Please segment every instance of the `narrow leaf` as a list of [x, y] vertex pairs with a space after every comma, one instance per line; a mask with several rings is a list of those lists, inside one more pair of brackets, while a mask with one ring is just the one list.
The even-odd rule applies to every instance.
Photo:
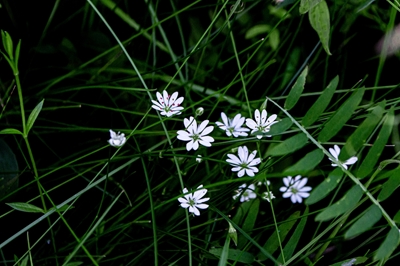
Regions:
[[393, 220], [398, 224], [400, 224], [400, 211], [398, 211], [394, 217]]
[[28, 118], [27, 122], [27, 126], [26, 130], [27, 130], [26, 134], [28, 134], [33, 125], [39, 114], [42, 108], [44, 102], [44, 98], [32, 111]]
[[310, 126], [317, 121], [320, 116], [325, 110], [327, 106], [328, 106], [337, 87], [339, 79], [339, 76], [334, 77], [331, 81], [326, 88], [322, 93], [317, 100], [311, 107], [307, 112], [302, 121], [303, 126], [306, 127]]
[[15, 203], [7, 203], [5, 204], [11, 207], [16, 210], [24, 212], [39, 213], [44, 213], [44, 210], [40, 208], [28, 203], [17, 202]]
[[310, 205], [318, 202], [324, 198], [332, 191], [333, 191], [340, 181], [343, 176], [343, 171], [339, 168], [335, 168], [322, 183], [317, 186], [317, 187], [313, 189], [309, 197], [309, 198], [306, 199], [305, 204]]
[[[251, 201], [252, 202], [251, 206], [243, 223], [242, 228], [242, 229], [250, 235], [252, 230], [253, 230], [259, 210], [260, 200], [256, 199]], [[238, 240], [238, 249], [242, 249], [248, 241], [243, 235], [239, 235]]]
[[[294, 252], [303, 232], [306, 224], [309, 210], [308, 206], [303, 214], [304, 217], [300, 220], [300, 221], [295, 230], [288, 241], [283, 250], [284, 258], [287, 260], [291, 258]], [[280, 255], [277, 260], [279, 261], [283, 261], [282, 259], [282, 255]]]
[[306, 66], [297, 79], [295, 83], [290, 91], [288, 96], [285, 102], [284, 107], [287, 111], [293, 108], [300, 98], [302, 93], [304, 89], [307, 73], [308, 75], [308, 66]]
[[394, 122], [394, 111], [392, 107], [387, 114], [384, 122], [376, 140], [365, 158], [362, 162], [357, 172], [357, 176], [360, 178], [363, 178], [369, 175], [373, 170], [391, 134]]
[[22, 135], [24, 134], [20, 131], [16, 129], [10, 128], [8, 129], [4, 129], [0, 131], [0, 134], [13, 134]]
[[[68, 209], [69, 207], [69, 210], [74, 208], [74, 206], [71, 206], [67, 204], [64, 205], [60, 208], [57, 210], [60, 212], [62, 212]], [[53, 207], [49, 209], [48, 212], [56, 209], [57, 208]]]
[[[283, 242], [289, 232], [296, 222], [300, 215], [300, 211], [297, 211], [291, 215], [287, 220], [288, 221], [283, 223], [278, 226], [278, 230], [280, 238], [280, 241]], [[275, 230], [274, 233], [270, 236], [266, 242], [263, 247], [269, 254], [273, 254], [278, 248], [279, 247], [279, 243], [277, 233]], [[261, 252], [257, 255], [260, 261], [266, 260], [268, 258], [264, 255]]]
[[329, 266], [350, 266], [362, 264], [368, 260], [368, 257], [354, 257], [356, 258], [349, 259], [336, 263], [335, 263]]
[[284, 132], [289, 129], [292, 125], [293, 123], [291, 119], [286, 117], [287, 118], [284, 118], [280, 121], [272, 126], [271, 127], [270, 132], [269, 130], [268, 135], [278, 135]]
[[342, 105], [325, 125], [318, 137], [319, 142], [325, 142], [329, 141], [332, 137], [336, 135], [344, 125], [351, 117], [361, 100], [365, 91], [365, 88], [361, 88], [354, 92], [348, 100]]
[[318, 221], [326, 221], [336, 217], [346, 212], [355, 207], [361, 198], [363, 194], [362, 190], [358, 185], [354, 185], [341, 199], [332, 205], [326, 208], [320, 213], [316, 216], [315, 220]]
[[392, 173], [389, 179], [383, 184], [381, 192], [379, 194], [377, 199], [380, 201], [384, 201], [385, 200], [392, 195], [392, 194], [400, 185], [400, 168], [396, 168]]
[[324, 49], [328, 55], [331, 55], [329, 48], [330, 23], [330, 21], [329, 10], [325, 0], [323, 0], [309, 10], [309, 18], [311, 26], [312, 26], [317, 33]]
[[388, 234], [386, 238], [377, 251], [374, 257], [375, 260], [384, 260], [388, 258], [396, 248], [398, 246], [399, 242], [399, 232], [397, 228], [396, 227], [392, 227]]
[[297, 174], [304, 175], [311, 171], [312, 170], [321, 162], [324, 157], [324, 153], [319, 149], [315, 149], [317, 150], [312, 151], [307, 154], [301, 159], [298, 162], [284, 170], [283, 174], [286, 175], [295, 175]]
[[219, 266], [225, 266], [227, 263], [228, 258], [229, 250], [230, 239], [229, 234], [226, 236], [226, 240], [223, 248], [220, 255], [220, 259], [218, 265]]
[[261, 34], [266, 35], [264, 34], [268, 32], [271, 30], [271, 26], [266, 24], [258, 24], [260, 25], [256, 25], [247, 30], [247, 31], [245, 35], [245, 39], [250, 39], [256, 37], [256, 36]]
[[367, 139], [375, 128], [381, 119], [383, 115], [385, 103], [384, 100], [378, 104], [361, 124], [353, 133], [347, 140], [346, 143], [342, 149], [338, 160], [344, 161], [349, 158], [355, 155], [358, 151], [365, 143]]
[[304, 14], [308, 12], [309, 10], [315, 6], [320, 2], [323, 0], [301, 0], [299, 10], [300, 14]]
[[289, 153], [291, 153], [301, 148], [306, 144], [308, 140], [306, 135], [304, 133], [300, 133], [298, 134], [293, 136], [287, 139], [273, 147], [266, 153], [269, 155], [274, 156], [285, 155]]
[[374, 205], [373, 205], [369, 207], [369, 208], [346, 232], [344, 236], [347, 239], [358, 235], [366, 231], [371, 228], [377, 222], [381, 219], [382, 215], [382, 213], [378, 206]]

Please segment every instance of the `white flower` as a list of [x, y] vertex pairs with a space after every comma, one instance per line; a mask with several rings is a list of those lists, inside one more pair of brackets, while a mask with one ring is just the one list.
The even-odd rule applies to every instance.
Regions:
[[111, 146], [116, 147], [120, 147], [126, 142], [126, 138], [124, 133], [119, 133], [121, 132], [116, 133], [112, 130], [110, 128], [109, 133], [110, 131], [110, 137], [111, 137], [108, 141]]
[[309, 197], [310, 193], [308, 193], [312, 188], [304, 185], [306, 184], [308, 180], [306, 177], [302, 179], [301, 180], [301, 175], [297, 175], [293, 180], [291, 176], [284, 178], [283, 177], [284, 186], [280, 188], [280, 191], [283, 192], [283, 198], [288, 198], [289, 196], [293, 204], [297, 202], [300, 203], [302, 202], [302, 198], [306, 198]]
[[172, 95], [168, 95], [167, 91], [164, 90], [162, 95], [158, 92], [157, 91], [156, 95], [158, 102], [154, 100], [152, 100], [153, 103], [152, 108], [157, 109], [155, 110], [161, 111], [161, 115], [163, 115], [169, 117], [176, 114], [177, 115], [181, 114], [181, 112], [179, 112], [185, 108], [179, 105], [183, 102], [184, 98], [182, 97], [177, 98], [178, 96], [178, 92], [174, 92]]
[[[329, 151], [335, 159], [341, 163], [344, 169], [345, 167], [346, 171], [348, 169], [348, 165], [351, 165], [357, 162], [358, 158], [354, 156], [350, 158], [344, 162], [340, 162], [338, 158], [340, 153], [340, 148], [336, 145], [334, 145], [334, 149], [330, 148], [329, 147]], [[332, 161], [332, 164], [330, 164], [334, 167], [338, 166], [336, 163], [335, 164], [331, 158], [328, 159]]]
[[196, 161], [197, 163], [201, 163], [202, 161], [202, 156], [201, 155], [197, 155]]
[[262, 196], [262, 199], [267, 200], [269, 203], [270, 201], [271, 200], [275, 198], [275, 197], [272, 192], [264, 192]]
[[214, 138], [206, 135], [213, 131], [214, 127], [210, 126], [206, 127], [209, 122], [208, 120], [203, 121], [198, 127], [196, 120], [192, 117], [188, 118], [190, 119], [185, 118], [184, 123], [186, 130], [180, 130], [176, 133], [178, 134], [177, 138], [183, 141], [190, 141], [186, 145], [187, 151], [193, 150], [197, 150], [199, 146], [199, 143], [204, 146], [209, 147], [211, 146], [211, 142], [214, 142]]
[[248, 185], [244, 184], [239, 187], [239, 188], [236, 192], [236, 193], [233, 197], [234, 201], [235, 200], [240, 196], [240, 202], [242, 202], [249, 201], [250, 199], [254, 199], [258, 196], [257, 195], [254, 191], [255, 189], [255, 185], [253, 184], [252, 184], [247, 187], [247, 186]]
[[[270, 131], [270, 127], [274, 124], [279, 122], [275, 121], [277, 117], [276, 113], [272, 115], [267, 119], [267, 113], [265, 109], [263, 109], [261, 115], [259, 110], [257, 108], [255, 111], [254, 117], [255, 115], [255, 120], [248, 118], [246, 120], [246, 124], [251, 130], [252, 128], [251, 134], [257, 132], [256, 136], [259, 140], [260, 139], [262, 138], [264, 133], [268, 133]], [[267, 137], [271, 137], [269, 136], [267, 135]]]
[[249, 154], [248, 149], [246, 146], [241, 146], [238, 148], [238, 152], [239, 158], [236, 156], [232, 154], [228, 154], [226, 155], [230, 158], [229, 159], [225, 160], [233, 166], [232, 171], [234, 172], [238, 172], [238, 177], [242, 177], [245, 173], [249, 176], [253, 177], [255, 172], [256, 173], [258, 172], [258, 170], [255, 166], [261, 163], [261, 159], [259, 158], [255, 158], [257, 151], [253, 151], [253, 152]]
[[187, 188], [184, 188], [183, 191], [184, 197], [182, 197], [178, 198], [178, 200], [181, 204], [179, 205], [183, 208], [189, 208], [189, 212], [194, 214], [195, 215], [199, 217], [200, 213], [198, 209], [204, 209], [208, 208], [209, 204], [203, 204], [211, 198], [201, 198], [207, 193], [207, 189], [203, 188], [202, 189], [203, 185], [200, 185], [194, 193], [191, 193], [187, 194], [188, 192]]
[[226, 131], [226, 135], [229, 136], [233, 135], [234, 137], [243, 136], [248, 136], [246, 132], [250, 131], [250, 129], [242, 127], [245, 121], [245, 117], [241, 117], [241, 114], [237, 114], [233, 119], [228, 118], [224, 112], [221, 112], [221, 116], [223, 123], [219, 122], [220, 121], [216, 122], [216, 125], [221, 129]]

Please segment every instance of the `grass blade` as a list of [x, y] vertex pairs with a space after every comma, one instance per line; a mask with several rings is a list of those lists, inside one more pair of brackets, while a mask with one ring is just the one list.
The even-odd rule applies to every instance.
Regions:
[[300, 98], [302, 93], [304, 89], [307, 73], [308, 75], [308, 67], [307, 65], [297, 79], [290, 92], [285, 102], [284, 107], [287, 111], [293, 108]]

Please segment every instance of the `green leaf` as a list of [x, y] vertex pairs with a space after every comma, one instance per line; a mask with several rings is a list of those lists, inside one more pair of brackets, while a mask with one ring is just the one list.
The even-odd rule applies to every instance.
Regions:
[[398, 211], [394, 217], [393, 220], [398, 224], [400, 224], [400, 211]]
[[326, 221], [336, 217], [350, 210], [355, 207], [360, 200], [363, 194], [362, 190], [358, 185], [354, 185], [341, 199], [332, 205], [326, 208], [320, 213], [316, 216], [315, 220], [318, 221]]
[[384, 101], [378, 104], [361, 124], [353, 133], [347, 140], [340, 153], [339, 158], [340, 161], [345, 161], [349, 158], [355, 155], [358, 151], [365, 143], [367, 139], [375, 128], [381, 119], [383, 115], [385, 103]]
[[339, 76], [334, 77], [331, 81], [326, 88], [322, 93], [317, 100], [311, 107], [307, 112], [302, 121], [303, 126], [306, 127], [310, 126], [315, 122], [317, 121], [320, 116], [325, 110], [327, 106], [328, 106], [337, 87], [339, 79]]
[[287, 139], [273, 147], [267, 152], [268, 155], [275, 156], [285, 155], [289, 153], [291, 153], [301, 148], [306, 144], [308, 140], [306, 135], [304, 133], [300, 133], [298, 134], [293, 136]]
[[400, 167], [395, 169], [389, 179], [383, 184], [382, 189], [379, 194], [377, 199], [380, 201], [384, 201], [385, 200], [392, 195], [392, 194], [400, 185]]
[[[254, 261], [254, 256], [250, 253], [244, 251], [233, 249], [229, 249], [228, 258], [230, 260], [231, 260], [243, 263], [253, 263]], [[212, 248], [208, 251], [212, 254], [220, 258], [223, 251], [222, 248]]]
[[218, 265], [219, 266], [225, 266], [227, 264], [229, 249], [230, 240], [229, 233], [226, 238], [224, 246], [220, 255], [220, 259]]
[[280, 42], [280, 37], [279, 32], [276, 28], [269, 33], [269, 38], [268, 40], [271, 47], [274, 52], [278, 47]]
[[10, 58], [12, 62], [14, 57], [13, 50], [13, 42], [11, 37], [8, 32], [4, 31], [1, 31], [2, 36], [2, 40], [4, 48], [7, 53], [9, 58]]
[[27, 255], [21, 260], [21, 264], [18, 265], [20, 266], [28, 266], [28, 264], [29, 256]]
[[[243, 223], [242, 228], [242, 229], [250, 235], [252, 230], [253, 230], [259, 210], [260, 200], [256, 199], [251, 201], [251, 206]], [[243, 235], [239, 235], [238, 240], [238, 249], [242, 249], [248, 241]]]
[[271, 26], [266, 24], [259, 24], [261, 25], [256, 25], [252, 27], [248, 30], [247, 31], [245, 35], [245, 39], [250, 39], [256, 37], [257, 35], [264, 34], [270, 31], [271, 30]]
[[320, 2], [323, 0], [301, 0], [299, 10], [300, 14], [304, 14], [308, 12], [309, 10], [315, 6]]
[[287, 130], [291, 127], [293, 123], [291, 119], [286, 117], [287, 118], [284, 118], [276, 124], [272, 125], [270, 130], [268, 133], [268, 135], [279, 135]]
[[22, 135], [24, 134], [20, 131], [16, 129], [10, 128], [8, 129], [4, 129], [0, 131], [0, 134], [17, 134]]
[[[287, 260], [291, 258], [304, 230], [307, 220], [309, 210], [308, 207], [307, 207], [303, 214], [303, 218], [300, 221], [295, 230], [288, 241], [283, 250], [284, 258]], [[282, 253], [278, 258], [277, 260], [279, 261], [283, 261], [282, 258]]]
[[34, 108], [29, 116], [27, 121], [26, 134], [28, 134], [33, 125], [39, 114], [43, 106], [44, 100], [44, 99]]
[[322, 183], [321, 183], [315, 188], [314, 188], [310, 194], [310, 196], [306, 199], [305, 204], [310, 205], [318, 202], [327, 196], [330, 192], [334, 190], [339, 183], [344, 174], [342, 170], [339, 168], [335, 168]]
[[312, 170], [321, 162], [324, 157], [324, 153], [319, 149], [315, 149], [317, 150], [312, 151], [307, 154], [301, 159], [298, 162], [284, 170], [283, 174], [286, 175], [295, 175], [299, 174], [300, 175], [304, 175], [311, 171]]
[[17, 203], [7, 203], [5, 204], [11, 207], [16, 210], [24, 212], [39, 213], [44, 213], [44, 210], [31, 204], [27, 203], [19, 202], [15, 202]]
[[343, 261], [336, 263], [335, 263], [329, 266], [349, 266], [362, 264], [368, 260], [368, 257], [354, 257], [356, 258], [348, 259], [347, 259]]
[[14, 154], [11, 149], [4, 140], [0, 139], [0, 199], [7, 195], [18, 187], [18, 163]]
[[[283, 242], [289, 232], [296, 222], [300, 215], [300, 211], [297, 211], [291, 215], [286, 221], [278, 226], [278, 230], [280, 238], [280, 241]], [[275, 230], [274, 233], [270, 236], [266, 242], [263, 247], [269, 254], [273, 254], [278, 248], [279, 246], [279, 242], [278, 238], [277, 233]], [[257, 256], [258, 257], [260, 261], [266, 260], [267, 258], [265, 255], [260, 252]]]
[[365, 88], [361, 88], [354, 92], [348, 100], [342, 105], [325, 125], [318, 137], [319, 142], [325, 142], [329, 141], [332, 137], [336, 135], [348, 120], [350, 119], [361, 100], [365, 91]]
[[307, 73], [308, 75], [308, 67], [307, 65], [297, 79], [295, 83], [290, 91], [288, 96], [283, 107], [287, 110], [289, 110], [293, 108], [300, 98], [302, 93], [304, 89]]
[[371, 228], [377, 222], [381, 219], [382, 215], [382, 213], [378, 206], [374, 205], [370, 206], [366, 212], [347, 230], [344, 236], [347, 239], [351, 238], [360, 234], [366, 231]]
[[[60, 208], [57, 210], [60, 212], [66, 211], [69, 207], [69, 211], [70, 210], [74, 208], [74, 206], [71, 206], [67, 204], [64, 205]], [[52, 210], [54, 210], [57, 208], [53, 207], [49, 209], [48, 212]]]
[[394, 123], [394, 110], [392, 107], [387, 114], [384, 122], [376, 140], [365, 158], [362, 162], [357, 172], [357, 177], [363, 178], [369, 175], [373, 170], [391, 134]]
[[396, 227], [392, 227], [388, 234], [386, 238], [377, 251], [374, 257], [375, 260], [384, 260], [388, 258], [396, 248], [398, 246], [399, 242], [399, 232], [397, 228]]
[[313, 7], [309, 9], [309, 18], [311, 26], [312, 26], [317, 33], [324, 49], [328, 55], [331, 55], [329, 48], [330, 23], [330, 21], [329, 10], [325, 0], [323, 0]]

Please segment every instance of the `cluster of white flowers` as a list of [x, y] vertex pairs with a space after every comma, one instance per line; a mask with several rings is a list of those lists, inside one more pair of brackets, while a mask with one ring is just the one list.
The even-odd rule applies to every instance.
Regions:
[[[222, 123], [218, 121], [214, 123], [229, 137], [247, 137], [249, 133], [256, 136], [257, 140], [266, 137], [270, 137], [269, 133], [272, 125], [278, 123], [276, 113], [269, 116], [264, 108], [261, 112], [257, 108], [254, 113], [254, 119], [242, 117], [242, 114], [236, 114], [233, 119], [228, 117], [224, 112], [221, 112]], [[177, 138], [186, 142], [186, 151], [197, 150], [200, 145], [210, 148], [215, 139], [208, 135], [214, 130], [214, 126], [208, 126], [210, 120], [205, 120], [198, 124], [194, 116], [183, 119], [185, 130], [177, 130]], [[237, 149], [237, 155], [233, 154], [227, 154], [228, 159], [225, 160], [232, 166], [232, 172], [237, 172], [238, 177], [248, 176], [253, 177], [260, 171], [255, 167], [261, 163], [261, 158], [256, 158], [257, 153], [256, 149], [250, 153], [246, 146], [239, 146]], [[298, 175], [293, 178], [289, 176], [283, 178], [284, 186], [279, 188], [283, 198], [290, 198], [293, 203], [302, 203], [303, 199], [308, 197], [312, 188], [306, 185], [308, 178]], [[170, 95], [165, 91], [162, 93], [156, 92], [157, 101], [152, 100], [154, 110], [160, 111], [160, 115], [168, 117], [175, 115], [180, 115], [184, 107], [180, 106], [184, 100], [183, 96], [178, 98], [178, 91]], [[210, 205], [203, 203], [210, 199], [202, 197], [208, 192], [201, 184], [194, 192], [190, 193], [187, 188], [183, 189], [183, 197], [178, 198], [181, 208], [187, 208], [189, 212], [197, 216], [201, 215], [199, 209], [206, 209]], [[249, 185], [241, 184], [233, 197], [234, 201], [239, 198], [240, 202], [248, 201], [257, 197], [257, 191], [254, 183]], [[333, 167], [340, 166], [347, 170], [348, 166], [357, 162], [357, 157], [354, 156], [343, 162], [339, 161], [340, 148], [336, 145], [328, 150], [334, 159], [330, 158]], [[116, 133], [110, 129], [110, 140], [108, 141], [111, 146], [120, 147], [124, 145], [126, 141], [125, 133]], [[268, 187], [268, 191], [262, 193], [261, 199], [269, 201], [275, 198], [269, 188], [271, 184], [269, 180], [263, 182], [259, 181], [257, 185], [259, 186], [263, 184]], [[200, 106], [195, 113], [195, 117], [199, 117], [204, 113], [204, 109]], [[197, 154], [196, 161], [198, 163], [202, 162], [202, 156]], [[247, 127], [243, 127], [244, 123]]]

